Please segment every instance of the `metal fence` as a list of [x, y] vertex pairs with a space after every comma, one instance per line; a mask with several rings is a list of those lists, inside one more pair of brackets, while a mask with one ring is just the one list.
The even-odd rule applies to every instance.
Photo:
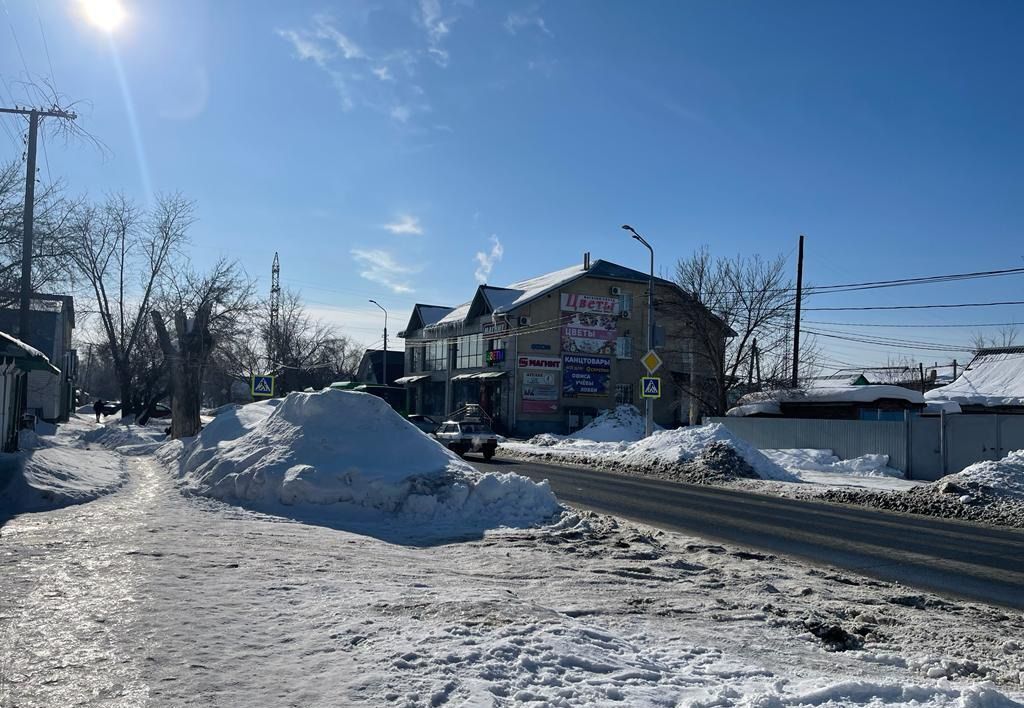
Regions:
[[831, 449], [840, 458], [847, 459], [873, 453], [889, 455], [889, 466], [904, 472], [911, 479], [933, 480], [962, 469], [980, 460], [997, 460], [1014, 450], [1024, 449], [1024, 416], [990, 415], [952, 415], [939, 417], [911, 417], [902, 422], [884, 421], [836, 420], [729, 417], [711, 418], [709, 422], [721, 423], [734, 434], [760, 449], [789, 448]]

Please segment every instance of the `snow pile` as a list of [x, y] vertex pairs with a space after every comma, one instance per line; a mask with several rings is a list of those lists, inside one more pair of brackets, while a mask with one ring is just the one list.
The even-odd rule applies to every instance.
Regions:
[[[548, 435], [538, 436], [525, 443], [509, 443], [502, 445], [501, 450], [521, 457], [540, 457], [548, 460], [606, 467], [618, 470], [627, 469], [641, 472], [678, 470], [684, 466], [702, 463], [701, 456], [708, 453], [719, 462], [723, 458], [718, 452], [721, 445], [732, 448], [743, 462], [751, 467], [759, 478], [780, 481], [799, 481], [797, 478], [766, 457], [758, 450], [735, 436], [724, 426], [716, 423], [654, 432], [651, 437], [633, 442], [599, 442]], [[750, 476], [737, 469], [739, 477]], [[697, 479], [704, 479], [707, 475], [699, 474]], [[715, 474], [720, 478], [731, 475]]]
[[147, 454], [156, 450], [166, 440], [165, 425], [155, 420], [153, 425], [147, 426], [116, 422], [111, 422], [107, 424], [91, 424], [95, 427], [81, 435], [81, 441], [87, 445], [95, 445], [108, 449], [131, 455]]
[[128, 478], [122, 459], [108, 451], [93, 451], [85, 456], [79, 448], [79, 431], [73, 426], [62, 426], [55, 436], [39, 435], [31, 431], [21, 431], [20, 441], [23, 448], [20, 452], [0, 454], [0, 510], [9, 513], [40, 511], [86, 502], [117, 490]]
[[645, 432], [645, 417], [634, 405], [625, 404], [603, 412], [585, 427], [567, 437], [576, 440], [588, 440], [596, 442], [633, 442], [643, 439]]
[[680, 428], [675, 430], [655, 432], [652, 436], [629, 446], [622, 457], [622, 462], [633, 467], [662, 466], [693, 461], [713, 443], [720, 442], [729, 445], [745, 460], [762, 479], [782, 481], [797, 481], [796, 477], [780, 467], [755, 448], [736, 437], [724, 425], [716, 424]]
[[482, 474], [401, 417], [380, 398], [365, 393], [329, 389], [315, 393], [293, 393], [283, 400], [249, 405], [219, 414], [192, 442], [169, 444], [160, 453], [165, 461], [176, 460], [187, 491], [279, 512], [281, 507], [331, 507], [335, 518], [363, 522], [381, 520], [385, 517], [469, 524], [473, 526], [530, 525], [551, 519], [560, 506], [546, 483], [537, 484], [516, 474]]
[[888, 466], [889, 456], [884, 454], [868, 454], [845, 460], [841, 459], [830, 450], [824, 449], [766, 449], [761, 451], [766, 457], [787, 470], [796, 474], [802, 471], [824, 472], [862, 477], [890, 477], [901, 478], [905, 476], [901, 471]]
[[969, 466], [960, 472], [946, 476], [933, 484], [937, 487], [950, 483], [971, 493], [978, 492], [989, 496], [1000, 497], [1016, 501], [1024, 502], [1024, 450], [1012, 451], [1005, 457], [997, 461], [982, 461]]

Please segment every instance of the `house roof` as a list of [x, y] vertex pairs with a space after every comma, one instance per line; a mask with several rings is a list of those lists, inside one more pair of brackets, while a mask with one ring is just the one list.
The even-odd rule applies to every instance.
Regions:
[[925, 398], [922, 393], [894, 385], [834, 385], [834, 386], [797, 389], [785, 389], [749, 394], [738, 401], [740, 406], [769, 401], [788, 404], [797, 403], [820, 404], [849, 403], [872, 403], [879, 400], [888, 399], [904, 400], [914, 404], [925, 404]]
[[962, 405], [978, 405], [988, 407], [1000, 407], [1005, 406], [1024, 407], [1024, 347], [1004, 347], [979, 350], [975, 357], [954, 382], [925, 393], [926, 399], [954, 401]]
[[[489, 307], [489, 311], [498, 314], [509, 312], [585, 276], [589, 276], [613, 280], [647, 283], [650, 278], [648, 274], [601, 259], [593, 262], [588, 270], [581, 263], [536, 277], [516, 282], [504, 287], [497, 287], [484, 284], [479, 286], [473, 298], [448, 311], [443, 317], [431, 324], [423, 323], [423, 328], [435, 331], [457, 327], [467, 321], [477, 309], [473, 306], [482, 299]], [[679, 289], [677, 284], [661, 278], [655, 278], [656, 284]], [[409, 326], [410, 330], [419, 328]], [[729, 333], [736, 335], [730, 328]]]

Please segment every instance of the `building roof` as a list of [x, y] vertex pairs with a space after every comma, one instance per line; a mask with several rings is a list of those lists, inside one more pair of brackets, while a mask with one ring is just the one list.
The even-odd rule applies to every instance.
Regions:
[[[481, 297], [489, 306], [489, 311], [498, 314], [509, 312], [585, 276], [590, 276], [613, 280], [647, 283], [650, 278], [648, 274], [600, 259], [591, 264], [588, 270], [581, 263], [536, 277], [516, 282], [504, 287], [497, 287], [484, 284], [479, 286], [473, 298], [448, 311], [446, 315], [432, 324], [423, 323], [423, 328], [435, 331], [457, 327], [467, 321], [474, 310], [474, 305]], [[654, 278], [657, 285], [679, 288], [676, 284], [661, 278]], [[410, 325], [409, 330], [419, 329]]]
[[55, 374], [60, 374], [59, 370], [51, 364], [48, 358], [43, 353], [18, 339], [4, 332], [0, 332], [0, 359], [13, 359], [19, 367], [25, 370], [43, 370]]
[[980, 349], [975, 357], [954, 382], [925, 393], [926, 399], [954, 401], [962, 405], [976, 405], [988, 407], [1024, 407], [1024, 346]]
[[828, 387], [818, 387], [799, 389], [785, 389], [749, 394], [738, 401], [740, 407], [762, 402], [773, 401], [783, 404], [803, 403], [811, 404], [860, 403], [872, 403], [879, 400], [888, 399], [904, 400], [914, 404], [925, 404], [925, 398], [922, 393], [894, 385], [837, 385]]

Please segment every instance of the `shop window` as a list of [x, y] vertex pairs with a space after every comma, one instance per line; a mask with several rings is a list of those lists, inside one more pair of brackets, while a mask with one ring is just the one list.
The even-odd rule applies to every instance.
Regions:
[[619, 359], [632, 359], [632, 337], [619, 337], [616, 341], [616, 357]]
[[634, 388], [633, 384], [616, 384], [615, 389], [615, 399], [617, 405], [628, 404], [633, 404], [634, 400]]
[[442, 371], [447, 369], [447, 365], [446, 361], [448, 346], [446, 340], [436, 340], [425, 345], [425, 371]]
[[459, 369], [476, 368], [484, 366], [484, 345], [483, 338], [481, 333], [458, 337], [456, 345], [457, 347], [455, 368]]

